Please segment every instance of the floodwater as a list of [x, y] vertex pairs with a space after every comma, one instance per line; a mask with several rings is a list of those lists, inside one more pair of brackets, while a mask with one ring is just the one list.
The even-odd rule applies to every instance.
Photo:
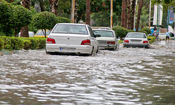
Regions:
[[86, 56], [64, 55], [46, 55], [44, 50], [40, 50], [18, 51], [18, 53], [11, 55], [6, 55], [0, 56], [0, 105], [174, 105], [175, 103], [175, 41], [170, 42], [172, 43], [160, 42], [154, 44], [151, 49], [137, 48], [123, 48], [121, 47], [119, 51], [113, 51], [101, 50], [97, 55], [93, 56]]

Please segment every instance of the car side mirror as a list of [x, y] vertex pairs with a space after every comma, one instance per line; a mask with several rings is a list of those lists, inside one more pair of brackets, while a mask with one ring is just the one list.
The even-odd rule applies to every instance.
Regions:
[[95, 35], [93, 36], [95, 37], [101, 37], [101, 35], [97, 34]]

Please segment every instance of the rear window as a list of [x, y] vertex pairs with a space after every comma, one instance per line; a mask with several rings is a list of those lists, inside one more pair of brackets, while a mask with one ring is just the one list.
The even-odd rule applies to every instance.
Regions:
[[96, 35], [100, 35], [100, 37], [114, 37], [114, 35], [112, 31], [100, 30], [93, 30], [94, 34]]
[[146, 38], [146, 35], [143, 33], [128, 33], [126, 37], [129, 38]]
[[85, 25], [80, 25], [66, 24], [59, 24], [53, 29], [52, 33], [56, 33], [71, 34], [81, 34], [88, 35], [88, 32]]

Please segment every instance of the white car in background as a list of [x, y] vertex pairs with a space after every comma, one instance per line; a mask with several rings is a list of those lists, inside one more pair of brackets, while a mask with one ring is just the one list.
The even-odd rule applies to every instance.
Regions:
[[100, 28], [93, 29], [94, 34], [97, 36], [96, 38], [98, 42], [99, 49], [110, 49], [114, 50], [119, 49], [118, 39], [117, 38], [114, 31], [112, 29], [108, 28], [102, 28], [98, 27]]
[[160, 40], [166, 40], [166, 33], [159, 33], [158, 38]]
[[[29, 31], [29, 33], [28, 31], [29, 37], [34, 37], [34, 32], [33, 31]], [[18, 37], [21, 37], [21, 32], [19, 32], [18, 35]]]
[[124, 39], [123, 44], [124, 47], [142, 47], [149, 48], [150, 47], [149, 42], [145, 33], [139, 32], [129, 32]]
[[46, 43], [46, 53], [56, 52], [63, 53], [69, 53], [82, 54], [86, 54], [90, 55], [95, 54], [98, 52], [98, 42], [96, 40], [92, 30], [90, 26], [85, 24], [81, 24], [67, 23], [58, 23], [60, 24], [56, 24], [55, 26], [48, 37]]

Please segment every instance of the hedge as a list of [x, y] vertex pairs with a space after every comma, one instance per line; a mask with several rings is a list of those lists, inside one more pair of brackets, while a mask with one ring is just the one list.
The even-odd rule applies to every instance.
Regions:
[[46, 40], [46, 38], [30, 38], [14, 37], [0, 37], [0, 51], [1, 49], [14, 50], [19, 50], [23, 49], [27, 50], [32, 49], [32, 50], [37, 49], [41, 49], [45, 48]]
[[147, 38], [148, 38], [150, 44], [151, 44], [155, 41], [156, 37], [152, 36], [148, 36]]
[[116, 36], [121, 38], [121, 39], [125, 37], [126, 36], [128, 32], [133, 32], [133, 31], [120, 26], [115, 26], [116, 27], [113, 27], [114, 32], [115, 31]]

